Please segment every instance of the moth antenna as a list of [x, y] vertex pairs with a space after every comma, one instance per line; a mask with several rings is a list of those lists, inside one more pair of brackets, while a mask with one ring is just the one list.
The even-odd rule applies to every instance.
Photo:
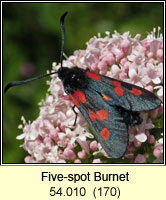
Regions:
[[[57, 73], [59, 72], [52, 72], [52, 73], [40, 75], [32, 78], [21, 81], [17, 81], [8, 83], [5, 88], [4, 91], [5, 94], [7, 92], [9, 88], [16, 86], [25, 84], [39, 79], [49, 76], [53, 74]], [[65, 16], [66, 16], [68, 12], [66, 12], [61, 16], [60, 20], [60, 24], [62, 32], [62, 44], [61, 49], [60, 62], [62, 68], [63, 54], [64, 48], [65, 32], [65, 27], [64, 22]]]
[[58, 72], [52, 72], [52, 73], [40, 75], [32, 78], [21, 81], [17, 81], [8, 83], [5, 88], [4, 91], [5, 94], [7, 92], [9, 88], [16, 86], [25, 84], [39, 79], [49, 76]]
[[64, 20], [68, 12], [66, 12], [61, 16], [60, 20], [60, 24], [62, 32], [62, 37], [61, 52], [60, 59], [61, 69], [63, 67], [62, 64], [63, 60], [64, 48], [65, 34], [65, 27]]

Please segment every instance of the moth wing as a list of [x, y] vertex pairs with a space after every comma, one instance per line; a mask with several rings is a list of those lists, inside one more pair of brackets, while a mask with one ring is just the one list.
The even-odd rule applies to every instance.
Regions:
[[80, 100], [81, 96], [77, 95], [74, 94], [75, 98], [77, 99], [79, 103], [79, 107], [78, 107], [80, 111], [84, 117], [89, 123], [92, 128], [97, 139], [101, 144], [103, 148], [109, 156], [116, 158], [122, 157], [125, 152], [128, 144], [128, 133], [127, 126], [124, 122], [123, 119], [114, 106], [109, 105], [107, 102], [103, 101], [103, 99], [100, 94], [99, 94], [94, 90], [92, 90], [88, 88], [80, 92], [85, 95], [86, 100], [82, 103]]
[[143, 111], [152, 110], [160, 106], [161, 102], [161, 100], [152, 93], [145, 89], [135, 85], [121, 81], [101, 75], [100, 74], [101, 80], [95, 80], [91, 78], [88, 77], [88, 87], [92, 89], [101, 94], [104, 100], [108, 103], [113, 106], [120, 106], [127, 110], [132, 111]]

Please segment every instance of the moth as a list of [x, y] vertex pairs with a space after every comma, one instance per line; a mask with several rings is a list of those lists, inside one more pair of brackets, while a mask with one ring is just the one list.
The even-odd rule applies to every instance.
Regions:
[[131, 84], [118, 80], [102, 75], [86, 70], [79, 68], [76, 66], [72, 68], [63, 67], [62, 63], [63, 59], [65, 32], [65, 28], [64, 21], [67, 11], [61, 16], [60, 23], [62, 31], [62, 45], [60, 61], [61, 65], [57, 72], [42, 75], [29, 79], [22, 81], [12, 82], [8, 84], [5, 88], [5, 92], [11, 87], [24, 84], [56, 73], [63, 83], [64, 89], [67, 94], [71, 99], [74, 105], [73, 109], [76, 115], [75, 122], [76, 124], [77, 114], [74, 108], [77, 107], [92, 128], [95, 136], [102, 146], [106, 153], [110, 156], [114, 158], [119, 158], [123, 156], [126, 150], [128, 143], [128, 125], [133, 126], [141, 124], [142, 120], [139, 115], [139, 111], [147, 111], [155, 109], [159, 107], [161, 103], [160, 99], [152, 93], [145, 89], [132, 84]]

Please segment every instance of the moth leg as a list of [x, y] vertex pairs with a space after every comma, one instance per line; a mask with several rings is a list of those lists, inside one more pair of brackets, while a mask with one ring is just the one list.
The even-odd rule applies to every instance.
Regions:
[[78, 114], [75, 110], [75, 106], [76, 108], [75, 104], [72, 108], [72, 109], [75, 114], [75, 120], [73, 126], [77, 125], [76, 124]]

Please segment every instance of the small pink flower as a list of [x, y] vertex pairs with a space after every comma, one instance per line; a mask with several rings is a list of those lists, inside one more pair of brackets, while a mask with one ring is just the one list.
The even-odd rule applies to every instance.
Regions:
[[140, 147], [142, 143], [136, 139], [134, 139], [134, 146], [136, 147]]
[[157, 148], [155, 148], [153, 152], [153, 155], [158, 158], [161, 156], [161, 151]]
[[163, 153], [163, 138], [160, 138], [156, 144], [153, 151], [153, 155], [157, 158], [160, 159], [158, 158], [162, 157]]
[[96, 151], [98, 147], [98, 145], [97, 141], [92, 141], [90, 144], [90, 148], [92, 151]]
[[124, 39], [123, 41], [122, 39], [120, 46], [125, 55], [128, 55], [130, 53], [131, 49], [132, 46], [130, 41], [126, 39]]
[[140, 154], [139, 153], [136, 157], [134, 162], [137, 163], [145, 163], [146, 161], [146, 157], [144, 155]]
[[142, 143], [146, 141], [147, 139], [147, 137], [145, 133], [141, 133], [135, 136], [135, 137], [137, 140], [138, 141]]
[[81, 163], [81, 160], [77, 159], [73, 161], [75, 162], [73, 163]]
[[94, 159], [92, 163], [102, 163], [101, 159]]
[[148, 138], [148, 142], [149, 144], [153, 144], [155, 141], [155, 137], [153, 135], [149, 135]]
[[75, 156], [74, 150], [73, 152], [70, 148], [66, 148], [64, 151], [64, 155], [65, 155], [67, 159], [71, 160], [75, 160], [76, 158], [76, 154]]
[[83, 151], [79, 152], [78, 153], [78, 157], [81, 159], [85, 159], [87, 157], [85, 152]]
[[158, 59], [159, 59], [160, 62], [164, 61], [163, 60], [163, 49], [158, 49], [156, 54]]
[[25, 163], [35, 163], [35, 159], [31, 156], [26, 156], [28, 157], [25, 157], [24, 161], [25, 159]]

